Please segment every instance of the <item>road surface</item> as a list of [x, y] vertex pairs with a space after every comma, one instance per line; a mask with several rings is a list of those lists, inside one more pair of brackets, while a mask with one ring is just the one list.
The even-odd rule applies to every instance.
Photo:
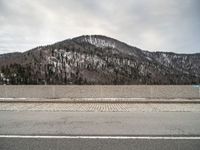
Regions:
[[6, 101], [0, 103], [0, 150], [22, 150], [33, 149], [37, 150], [76, 149], [85, 149], [90, 150], [94, 149], [111, 150], [131, 149], [140, 150], [181, 150], [199, 150], [200, 144], [200, 103], [140, 103], [73, 103], [29, 102], [25, 103], [21, 102], [4, 102]]
[[198, 139], [145, 139], [111, 139], [103, 138], [99, 139], [81, 138], [10, 138], [8, 139], [4, 138], [0, 138], [0, 149], [3, 150], [57, 150], [199, 150], [200, 144], [200, 140]]
[[8, 135], [6, 134], [14, 135], [58, 135], [127, 135], [158, 135], [160, 136], [165, 135], [169, 136], [176, 135], [180, 136], [185, 135], [191, 135], [200, 136], [200, 112], [150, 112], [88, 112], [31, 112], [25, 111], [23, 112], [0, 112], [0, 135]]
[[38, 149], [36, 150], [53, 149], [115, 149], [146, 149], [150, 150], [157, 149], [168, 149], [173, 150], [177, 149], [186, 150], [190, 149], [197, 150], [200, 146], [200, 112], [41, 112], [19, 111], [21, 112], [13, 111], [0, 111], [0, 149], [7, 149], [5, 150], [18, 149], [22, 150], [29, 149]]

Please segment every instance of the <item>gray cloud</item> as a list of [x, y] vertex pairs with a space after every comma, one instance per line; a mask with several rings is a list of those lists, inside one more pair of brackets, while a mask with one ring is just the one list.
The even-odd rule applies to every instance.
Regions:
[[198, 0], [146, 0], [92, 0], [41, 0], [0, 0], [0, 53], [3, 53], [17, 51], [24, 51], [40, 45], [44, 45], [81, 35], [88, 34], [103, 34], [115, 38], [146, 50], [157, 51], [172, 51], [182, 53], [191, 53], [200, 52], [200, 29], [199, 31], [200, 21], [199, 13], [200, 7], [200, 1]]

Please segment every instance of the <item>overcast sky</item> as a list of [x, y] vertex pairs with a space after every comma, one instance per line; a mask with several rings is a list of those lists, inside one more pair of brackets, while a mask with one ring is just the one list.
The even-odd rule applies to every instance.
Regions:
[[4, 53], [18, 51], [24, 51], [40, 45], [44, 45], [57, 42], [58, 41], [82, 35], [100, 34], [115, 38], [139, 48], [151, 51], [171, 51], [181, 53], [195, 53], [200, 52], [200, 0], [0, 0], [0, 53]]

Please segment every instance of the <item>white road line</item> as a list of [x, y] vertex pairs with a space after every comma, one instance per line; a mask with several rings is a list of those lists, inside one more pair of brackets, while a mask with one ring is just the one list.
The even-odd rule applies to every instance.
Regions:
[[167, 137], [169, 136], [49, 136], [33, 135], [0, 135], [0, 138], [17, 138], [34, 139], [144, 139], [151, 140], [149, 139], [156, 140], [200, 140], [200, 138], [198, 135], [197, 137], [193, 136], [187, 136], [183, 137], [175, 136]]

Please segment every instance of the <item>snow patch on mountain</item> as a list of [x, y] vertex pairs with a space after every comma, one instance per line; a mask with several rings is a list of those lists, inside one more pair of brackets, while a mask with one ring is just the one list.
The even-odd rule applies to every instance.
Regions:
[[103, 48], [107, 47], [112, 48], [114, 49], [116, 46], [115, 42], [112, 42], [104, 39], [98, 38], [95, 37], [90, 35], [91, 36], [86, 36], [83, 38], [82, 38], [81, 42], [86, 42], [90, 43], [90, 44], [95, 46], [98, 47]]

